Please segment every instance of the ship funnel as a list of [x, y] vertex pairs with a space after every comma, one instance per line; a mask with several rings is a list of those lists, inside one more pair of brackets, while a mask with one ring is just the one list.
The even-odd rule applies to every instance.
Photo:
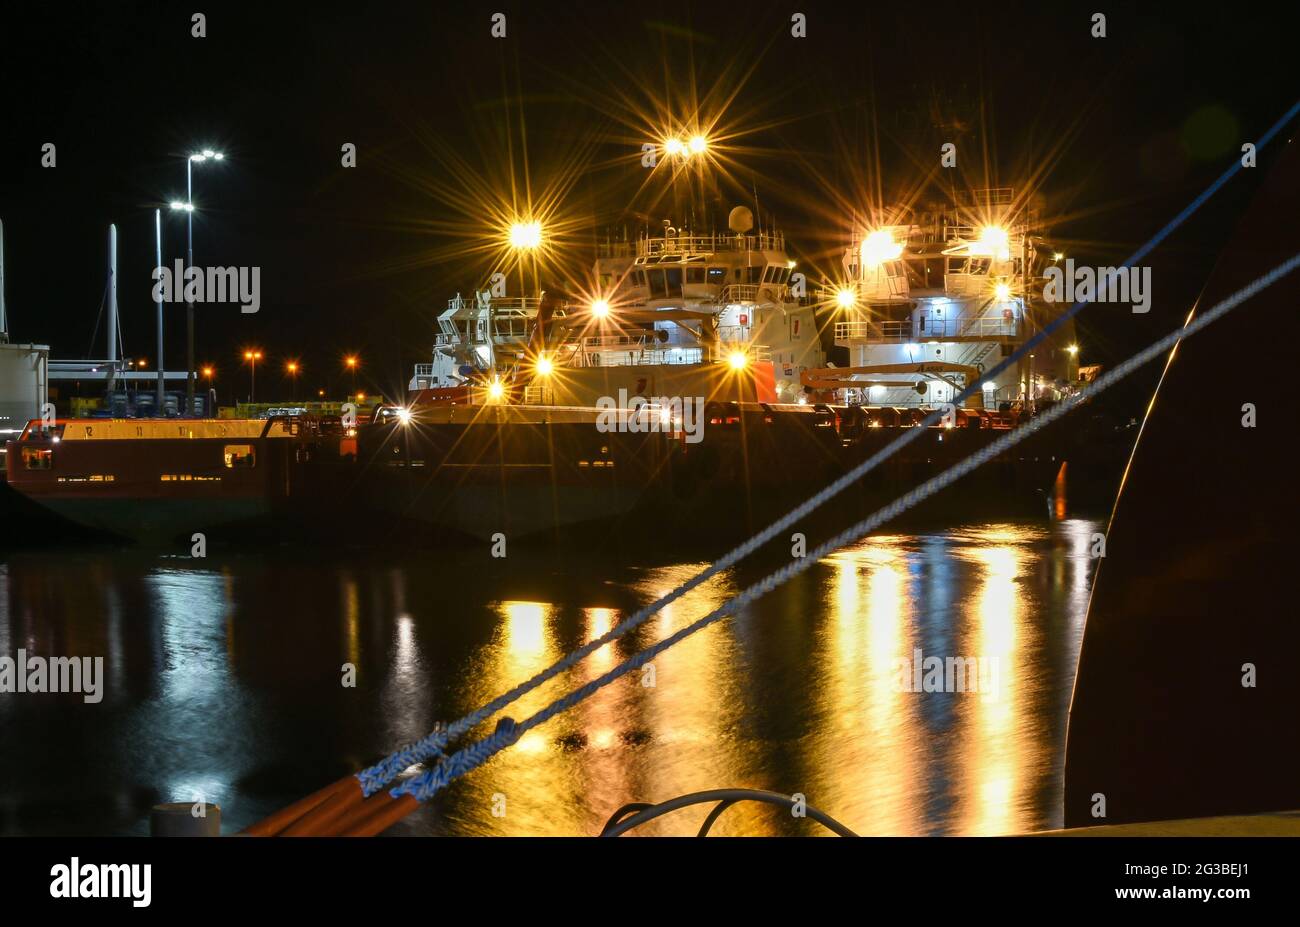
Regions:
[[742, 235], [749, 231], [753, 228], [753, 213], [748, 207], [742, 206], [737, 206], [730, 211], [728, 218], [728, 226], [732, 231]]

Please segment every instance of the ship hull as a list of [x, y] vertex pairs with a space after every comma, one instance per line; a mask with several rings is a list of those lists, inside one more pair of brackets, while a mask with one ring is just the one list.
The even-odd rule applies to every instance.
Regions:
[[393, 524], [424, 526], [425, 538], [454, 540], [463, 537], [488, 540], [561, 536], [585, 525], [614, 520], [632, 511], [658, 481], [669, 462], [676, 443], [671, 435], [660, 432], [635, 433], [601, 430], [594, 410], [512, 407], [446, 408], [425, 410], [411, 423], [374, 424], [360, 430], [355, 500], [372, 527], [385, 530]]

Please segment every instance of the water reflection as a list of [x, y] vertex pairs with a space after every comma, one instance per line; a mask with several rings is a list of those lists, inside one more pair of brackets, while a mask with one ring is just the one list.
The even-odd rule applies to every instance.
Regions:
[[[835, 554], [742, 613], [695, 635], [537, 730], [393, 830], [399, 834], [592, 834], [626, 801], [656, 801], [708, 787], [743, 786], [795, 793], [866, 834], [1005, 834], [1059, 825], [1065, 719], [1090, 583], [1092, 522], [1076, 520], [1047, 525], [989, 525], [922, 535], [880, 536]], [[533, 551], [495, 562], [477, 552], [422, 552], [372, 559], [277, 552], [194, 561], [130, 551], [15, 554], [0, 566], [0, 654], [104, 655], [108, 694], [98, 707], [64, 696], [0, 695], [0, 833], [142, 832], [150, 802], [199, 796], [222, 803], [228, 829], [240, 827], [518, 684], [703, 568], [702, 562], [635, 567]], [[717, 577], [508, 709], [517, 720], [709, 611], [761, 574], [755, 565]], [[764, 805], [729, 809], [714, 833], [815, 834], [816, 828]], [[932, 691], [912, 684], [930, 657], [972, 670]], [[658, 819], [646, 833], [692, 833], [707, 812], [703, 807]]]

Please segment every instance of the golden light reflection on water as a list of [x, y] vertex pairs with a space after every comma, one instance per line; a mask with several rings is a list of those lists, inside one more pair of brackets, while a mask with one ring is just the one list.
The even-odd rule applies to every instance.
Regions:
[[958, 831], [969, 834], [997, 834], [1014, 832], [1019, 822], [1015, 807], [1022, 788], [1022, 742], [1014, 727], [1016, 716], [1016, 683], [1025, 667], [1018, 658], [1015, 643], [1021, 613], [1017, 585], [1023, 551], [1018, 545], [972, 548], [965, 555], [980, 565], [980, 584], [965, 638], [969, 643], [962, 655], [986, 661], [991, 670], [993, 688], [964, 700], [963, 741], [971, 744], [970, 762], [966, 765], [967, 785], [960, 803]]
[[[633, 672], [544, 724], [412, 818], [409, 832], [472, 834], [595, 834], [615, 809], [631, 801], [661, 801], [697, 790], [735, 786], [802, 794], [861, 834], [1004, 833], [1058, 826], [1065, 719], [1094, 560], [1089, 549], [1097, 523], [1076, 519], [1045, 526], [996, 525], [915, 536], [877, 536], [817, 563], [803, 576], [655, 658], [652, 675]], [[67, 640], [155, 670], [136, 687], [112, 686], [105, 702], [117, 725], [162, 732], [220, 726], [221, 734], [164, 755], [150, 747], [127, 763], [152, 787], [204, 785], [233, 809], [250, 807], [239, 785], [256, 768], [292, 768], [306, 743], [338, 742], [340, 766], [357, 767], [518, 685], [704, 568], [701, 563], [559, 575], [517, 567], [482, 590], [460, 583], [454, 568], [414, 556], [384, 572], [339, 565], [330, 584], [289, 583], [262, 562], [231, 561], [228, 572], [112, 561], [123, 576], [86, 601], [88, 592], [43, 558], [2, 576], [11, 591], [0, 643], [49, 649]], [[757, 567], [715, 577], [639, 628], [507, 708], [518, 720], [710, 611], [763, 574]], [[916, 692], [901, 683], [899, 669], [917, 655], [982, 658], [997, 666], [995, 692]], [[787, 834], [820, 832], [768, 806], [737, 805], [718, 822], [715, 833]], [[638, 833], [693, 834], [708, 809], [701, 807], [663, 817]], [[359, 685], [340, 694], [338, 667], [344, 660], [357, 664]], [[91, 740], [71, 754], [91, 758], [121, 747]], [[51, 603], [43, 617], [23, 611], [32, 600]], [[275, 808], [252, 806], [240, 826]], [[16, 707], [31, 714], [46, 703], [28, 699]], [[303, 704], [311, 704], [313, 724], [302, 726]]]
[[[909, 732], [914, 722], [910, 696], [897, 687], [896, 663], [910, 650], [912, 609], [906, 586], [909, 555], [900, 538], [882, 537], [833, 555], [825, 563], [833, 570], [828, 605], [833, 606], [822, 638], [833, 666], [816, 690], [821, 727], [810, 735], [817, 791], [808, 800], [819, 808], [834, 807], [837, 813], [856, 821], [860, 833], [908, 834], [918, 832], [922, 822], [919, 808], [910, 798], [917, 760], [915, 744]], [[839, 776], [832, 771], [845, 768], [876, 771], [873, 776]]]
[[[595, 834], [614, 810], [629, 801], [660, 801], [697, 790], [733, 786], [804, 792], [808, 800], [863, 834], [1008, 833], [1051, 824], [1052, 770], [1048, 768], [1065, 721], [1049, 716], [1038, 675], [1044, 639], [1042, 605], [1055, 594], [1064, 607], [1079, 608], [1079, 577], [1088, 575], [1076, 525], [1050, 536], [1045, 528], [1000, 525], [939, 535], [877, 537], [825, 559], [802, 580], [658, 655], [649, 675], [633, 672], [530, 733], [462, 784], [451, 832], [495, 834]], [[475, 705], [526, 680], [577, 646], [600, 637], [628, 614], [608, 604], [506, 600], [488, 606], [499, 626], [471, 661]], [[755, 577], [723, 575], [689, 593], [630, 636], [602, 647], [572, 671], [530, 693], [507, 711], [516, 720], [531, 715], [557, 696], [602, 674], [639, 649], [714, 609]], [[973, 691], [914, 691], [902, 669], [921, 655], [982, 661], [967, 683]], [[742, 804], [729, 809], [714, 833], [785, 834], [818, 832], [764, 806]], [[645, 603], [698, 573], [703, 563], [646, 569], [628, 588]], [[660, 818], [637, 833], [692, 834], [709, 809], [702, 807]], [[493, 800], [502, 795], [508, 804], [505, 817], [492, 816]], [[1068, 677], [1051, 684], [1068, 689]]]

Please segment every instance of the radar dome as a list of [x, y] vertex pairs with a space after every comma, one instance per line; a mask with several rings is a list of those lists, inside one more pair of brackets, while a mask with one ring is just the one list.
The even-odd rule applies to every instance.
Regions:
[[738, 234], [743, 234], [749, 231], [753, 226], [753, 215], [750, 209], [744, 206], [737, 206], [730, 211], [728, 219], [728, 225], [730, 229]]

